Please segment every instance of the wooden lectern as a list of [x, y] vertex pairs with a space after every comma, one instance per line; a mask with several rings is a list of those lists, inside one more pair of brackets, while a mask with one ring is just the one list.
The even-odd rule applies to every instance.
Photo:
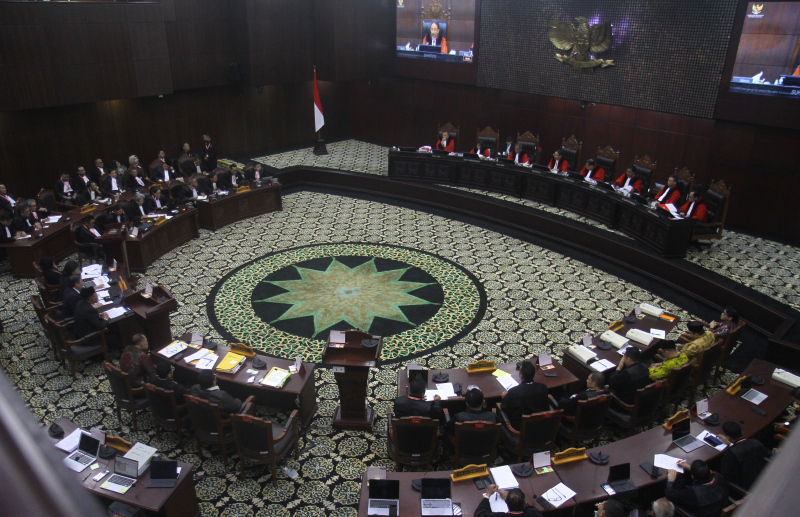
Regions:
[[[371, 431], [374, 419], [374, 411], [367, 403], [367, 390], [369, 369], [378, 366], [382, 345], [382, 338], [355, 329], [343, 332], [332, 331], [322, 355], [322, 363], [332, 367], [339, 391], [340, 405], [336, 408], [331, 425], [334, 429]], [[362, 340], [377, 340], [377, 345], [369, 347], [362, 344]]]
[[147, 338], [151, 349], [155, 350], [169, 343], [173, 340], [171, 332], [170, 313], [178, 309], [178, 303], [164, 286], [153, 287], [152, 297], [145, 297], [142, 291], [138, 291], [125, 297], [125, 305], [135, 312]]

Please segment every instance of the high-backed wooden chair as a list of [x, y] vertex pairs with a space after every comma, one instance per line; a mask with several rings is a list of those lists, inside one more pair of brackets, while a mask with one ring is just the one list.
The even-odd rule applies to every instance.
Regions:
[[715, 372], [714, 382], [715, 384], [719, 381], [720, 369], [724, 368], [727, 369], [731, 353], [738, 343], [741, 333], [746, 326], [746, 323], [741, 319], [736, 328], [725, 337], [722, 344], [722, 348], [718, 362], [718, 367]]
[[543, 412], [522, 416], [519, 431], [513, 428], [505, 414], [500, 408], [500, 403], [497, 403], [497, 410], [503, 421], [501, 436], [504, 444], [515, 457], [517, 462], [521, 462], [523, 457], [528, 457], [537, 452], [552, 451], [564, 412], [563, 410], [556, 410]]
[[707, 222], [703, 223], [698, 222], [695, 226], [691, 239], [691, 241], [717, 239], [721, 239], [728, 208], [730, 193], [730, 188], [726, 186], [724, 179], [717, 182], [713, 181], [711, 185], [703, 198], [703, 201], [707, 209]]
[[493, 465], [497, 454], [497, 446], [499, 442], [502, 424], [479, 421], [470, 421], [466, 422], [456, 422], [454, 426], [455, 434], [449, 438], [454, 448], [452, 458], [457, 468], [469, 464], [482, 464]]
[[605, 176], [604, 181], [607, 183], [613, 183], [617, 176], [617, 166], [619, 159], [620, 151], [614, 151], [610, 145], [604, 148], [598, 147], [596, 159], [597, 166], [603, 168], [605, 171]]
[[149, 402], [156, 426], [166, 429], [171, 429], [176, 432], [178, 440], [178, 448], [182, 447], [182, 429], [188, 422], [186, 403], [178, 404], [177, 398], [174, 391], [165, 389], [146, 382], [142, 382], [142, 387]]
[[624, 402], [615, 395], [612, 395], [613, 402], [608, 411], [608, 419], [618, 426], [622, 427], [628, 431], [628, 437], [633, 434], [634, 429], [648, 425], [654, 418], [661, 406], [664, 394], [665, 384], [662, 380], [639, 389], [637, 391], [632, 405]]
[[59, 352], [52, 335], [50, 327], [47, 322], [46, 316], [54, 311], [58, 310], [58, 307], [54, 307], [46, 308], [43, 303], [40, 297], [35, 295], [31, 295], [30, 300], [44, 331], [46, 336], [50, 342], [54, 353], [54, 358], [59, 359]]
[[679, 170], [676, 166], [674, 174], [677, 178], [678, 189], [681, 191], [681, 196], [679, 202], [675, 204], [679, 207], [683, 205], [686, 201], [689, 193], [695, 188], [695, 177], [687, 167], [683, 167]]
[[[230, 417], [223, 420], [218, 405], [212, 403], [201, 398], [190, 395], [184, 395], [189, 416], [191, 420], [195, 437], [199, 448], [202, 442], [219, 445], [222, 450], [224, 467], [228, 468], [227, 444], [234, 442], [235, 438], [233, 434], [231, 421]], [[252, 399], [248, 398], [248, 402], [252, 402]]]
[[61, 212], [70, 210], [75, 207], [70, 205], [66, 205], [59, 203], [52, 189], [46, 189], [42, 188], [36, 195], [36, 199], [38, 206], [42, 206], [46, 208], [51, 212]]
[[707, 393], [708, 383], [715, 377], [715, 373], [718, 368], [718, 363], [722, 350], [723, 339], [720, 339], [702, 352], [698, 359], [691, 383], [689, 405], [693, 403], [697, 388], [702, 385], [703, 393], [704, 397], [707, 397]]
[[269, 464], [271, 468], [272, 484], [277, 487], [277, 464], [281, 461], [294, 449], [295, 453], [295, 459], [299, 459], [299, 433], [297, 424], [298, 416], [298, 410], [293, 410], [285, 424], [283, 425], [246, 414], [232, 414], [231, 418], [235, 439], [240, 459], [240, 479], [244, 479], [244, 472], [245, 464]]
[[[107, 357], [107, 347], [105, 339], [105, 334], [108, 329], [104, 329], [90, 334], [80, 339], [74, 339], [68, 332], [68, 328], [71, 324], [71, 320], [67, 320], [57, 321], [48, 314], [45, 319], [50, 330], [51, 335], [55, 343], [59, 358], [62, 364], [65, 359], [69, 362], [71, 376], [75, 380], [75, 365], [76, 361], [87, 359], [96, 355], [102, 354]], [[101, 341], [99, 344], [90, 343], [99, 337]]]
[[391, 418], [391, 408], [388, 415], [389, 419], [387, 443], [387, 452], [390, 458], [396, 462], [395, 471], [400, 471], [400, 465], [409, 465], [413, 466], [428, 465], [432, 463], [436, 457], [439, 432], [439, 420], [420, 417], [413, 417]]
[[[663, 409], [667, 410], [667, 414], [673, 414], [677, 409], [678, 404], [683, 398], [688, 387], [689, 387], [692, 375], [696, 367], [696, 360], [692, 359], [683, 365], [670, 371], [669, 377], [666, 380], [666, 386], [663, 401]], [[670, 404], [676, 405], [673, 412], [668, 411]]]
[[142, 387], [134, 388], [129, 375], [105, 360], [104, 365], [110, 386], [115, 399], [117, 416], [121, 423], [121, 410], [123, 409], [131, 413], [133, 431], [137, 431], [137, 412], [145, 409], [149, 407], [149, 401]]
[[481, 143], [482, 148], [490, 150], [490, 155], [496, 157], [499, 143], [499, 131], [496, 131], [489, 126], [485, 128], [477, 131], [476, 141]]
[[439, 126], [438, 125], [437, 141], [441, 139], [443, 132], [448, 132], [449, 138], [453, 140], [454, 144], [454, 150], [458, 151], [460, 133], [459, 126], [454, 126], [452, 123], [448, 122], [444, 124]]
[[559, 151], [562, 157], [568, 161], [567, 170], [574, 172], [578, 170], [576, 168], [580, 162], [581, 158], [582, 142], [576, 139], [575, 135], [572, 135], [568, 138], [563, 138], [561, 147]]
[[531, 164], [539, 163], [541, 155], [540, 139], [538, 135], [534, 136], [529, 130], [522, 134], [517, 133], [517, 143], [520, 144], [522, 151], [526, 153]]
[[559, 434], [569, 440], [570, 446], [572, 446], [577, 442], [592, 440], [595, 447], [598, 444], [600, 431], [605, 422], [608, 411], [612, 401], [612, 395], [604, 395], [591, 399], [578, 401], [576, 411], [574, 416], [568, 416], [564, 415], [559, 426]]
[[58, 288], [56, 288], [54, 292], [50, 287], [50, 286], [45, 283], [42, 278], [35, 278], [34, 282], [39, 292], [41, 299], [44, 304], [46, 308], [59, 307], [61, 306], [60, 302], [55, 301], [55, 297], [58, 293]]
[[650, 191], [654, 174], [657, 166], [657, 162], [651, 160], [649, 156], [645, 155], [641, 158], [636, 155], [633, 163], [636, 175], [642, 181], [642, 195], [646, 195]]
[[83, 222], [77, 221], [71, 225], [70, 231], [71, 231], [73, 242], [78, 251], [78, 256], [81, 267], [84, 267], [84, 261], [88, 261], [90, 263], [96, 263], [100, 261], [99, 256], [99, 252], [101, 249], [101, 245], [96, 243], [81, 243], [77, 241], [75, 231]]

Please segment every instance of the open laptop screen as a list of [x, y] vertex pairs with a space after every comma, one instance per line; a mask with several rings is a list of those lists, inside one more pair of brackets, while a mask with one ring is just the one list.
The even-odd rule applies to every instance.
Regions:
[[138, 462], [137, 460], [125, 458], [121, 456], [117, 456], [115, 459], [114, 472], [119, 475], [129, 477], [134, 479], [138, 477]]
[[617, 481], [621, 481], [626, 480], [630, 478], [630, 463], [625, 463], [617, 465], [611, 466], [609, 470], [608, 481], [609, 483]]
[[369, 499], [386, 499], [395, 500], [399, 499], [399, 480], [378, 480], [374, 479], [369, 481], [368, 485]]
[[421, 488], [421, 499], [449, 499], [451, 496], [451, 480], [448, 478], [423, 478]]
[[78, 449], [83, 452], [89, 455], [93, 456], [97, 456], [100, 444], [99, 440], [91, 436], [90, 434], [82, 433], [79, 441], [79, 445]]

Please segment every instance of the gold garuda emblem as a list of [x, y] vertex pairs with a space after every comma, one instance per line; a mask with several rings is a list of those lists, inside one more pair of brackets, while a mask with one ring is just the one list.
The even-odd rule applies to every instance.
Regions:
[[590, 71], [597, 66], [605, 67], [614, 65], [613, 60], [596, 59], [594, 55], [608, 50], [613, 42], [612, 25], [608, 23], [589, 25], [587, 18], [583, 17], [576, 17], [577, 26], [552, 18], [549, 24], [549, 40], [560, 50], [568, 51], [567, 54], [556, 54], [556, 59], [564, 63], [570, 64], [574, 70]]
[[756, 15], [761, 13], [762, 10], [764, 5], [762, 3], [761, 5], [753, 4], [752, 7], [752, 14]]

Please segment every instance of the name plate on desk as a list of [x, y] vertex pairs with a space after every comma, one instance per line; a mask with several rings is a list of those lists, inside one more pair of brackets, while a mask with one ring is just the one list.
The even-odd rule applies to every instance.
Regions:
[[248, 186], [241, 186], [236, 189], [236, 193], [241, 193], [250, 191], [252, 189]]
[[489, 372], [493, 372], [497, 369], [494, 361], [482, 360], [472, 363], [468, 364], [466, 369], [467, 373]]
[[82, 215], [83, 214], [90, 212], [94, 210], [94, 205], [90, 203], [82, 207], [80, 211]]
[[242, 343], [230, 343], [229, 346], [232, 351], [249, 358], [253, 358], [256, 354], [253, 348], [246, 345]]
[[666, 430], [671, 431], [673, 426], [677, 423], [689, 418], [689, 409], [681, 411], [676, 413], [671, 417], [662, 425]]
[[748, 377], [746, 376], [741, 376], [732, 384], [725, 390], [727, 394], [735, 396], [741, 391], [743, 381]]
[[452, 481], [455, 482], [462, 481], [485, 476], [489, 474], [487, 465], [476, 465], [472, 464], [456, 470], [450, 475]]
[[551, 462], [556, 465], [576, 461], [587, 459], [586, 450], [585, 448], [570, 448], [566, 450], [555, 454]]
[[154, 220], [154, 225], [157, 226], [162, 224], [167, 221], [166, 217], [162, 216], [159, 217]]

